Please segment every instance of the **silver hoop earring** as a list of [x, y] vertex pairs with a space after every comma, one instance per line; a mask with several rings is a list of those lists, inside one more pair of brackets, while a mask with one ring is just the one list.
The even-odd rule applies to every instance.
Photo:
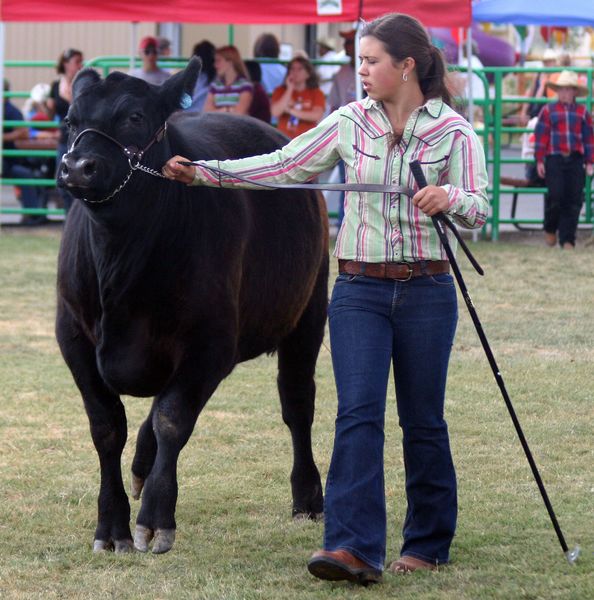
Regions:
[[409, 81], [408, 80], [408, 74], [404, 72], [403, 72], [402, 76], [402, 80], [405, 82]]

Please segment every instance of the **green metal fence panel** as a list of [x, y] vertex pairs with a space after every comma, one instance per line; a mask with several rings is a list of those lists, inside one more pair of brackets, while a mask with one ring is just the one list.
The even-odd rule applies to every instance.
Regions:
[[[488, 103], [488, 109], [493, 117], [491, 121], [485, 120], [485, 129], [491, 137], [493, 150], [493, 158], [488, 160], [492, 167], [492, 178], [490, 192], [491, 196], [492, 208], [488, 223], [491, 228], [491, 236], [493, 240], [499, 240], [500, 224], [512, 224], [517, 225], [535, 223], [542, 224], [542, 220], [537, 220], [525, 218], [503, 218], [500, 213], [500, 199], [502, 194], [516, 193], [521, 194], [535, 195], [544, 194], [545, 188], [529, 187], [502, 187], [500, 181], [502, 175], [502, 165], [519, 163], [526, 164], [533, 162], [529, 159], [511, 159], [502, 157], [502, 139], [504, 135], [519, 134], [530, 132], [530, 128], [513, 125], [505, 125], [503, 121], [503, 111], [506, 104], [522, 104], [536, 102], [543, 105], [552, 101], [550, 98], [535, 98], [528, 96], [505, 96], [503, 89], [503, 78], [507, 75], [547, 73], [559, 73], [560, 67], [537, 68], [503, 67], [486, 67], [481, 71], [494, 77], [493, 91]], [[563, 67], [566, 69], [577, 72], [586, 78], [589, 95], [585, 98], [578, 98], [578, 102], [585, 104], [592, 113], [593, 100], [593, 68], [577, 67]], [[585, 187], [585, 214], [580, 220], [580, 224], [592, 224], [592, 206], [594, 195], [592, 188], [592, 178], [587, 176]]]
[[[528, 128], [516, 125], [505, 125], [503, 117], [506, 104], [539, 103], [545, 105], [550, 99], [537, 99], [525, 96], [505, 96], [503, 88], [503, 80], [508, 75], [532, 74], [554, 72], [559, 72], [560, 68], [487, 67], [473, 72], [482, 80], [485, 92], [484, 99], [475, 100], [474, 104], [483, 110], [484, 126], [476, 129], [483, 142], [486, 160], [492, 171], [491, 184], [488, 190], [491, 202], [491, 210], [484, 232], [489, 228], [492, 240], [498, 241], [501, 224], [516, 224], [543, 223], [538, 220], [522, 218], [505, 218], [501, 216], [501, 195], [514, 193], [531, 195], [542, 194], [544, 188], [530, 187], [506, 187], [501, 184], [502, 166], [508, 164], [528, 164], [531, 160], [502, 157], [503, 137], [530, 132]], [[113, 70], [128, 70], [131, 65], [130, 56], [98, 56], [86, 62], [85, 66], [96, 68], [105, 77]], [[577, 100], [585, 103], [591, 113], [594, 103], [593, 90], [594, 68], [568, 67], [586, 77], [589, 96]], [[585, 190], [585, 214], [580, 223], [593, 224], [592, 206], [594, 197], [591, 178], [587, 176]], [[28, 185], [50, 187], [55, 185], [54, 179], [26, 179], [2, 178], [1, 185]], [[54, 60], [42, 60], [30, 61], [10, 60], [5, 62], [5, 66], [18, 68], [45, 67], [54, 68]], [[51, 157], [55, 155], [51, 150], [3, 150], [5, 156], [33, 157]], [[15, 127], [56, 128], [56, 122], [5, 121], [2, 126]], [[188, 63], [186, 58], [173, 57], [158, 61], [163, 68], [181, 69]], [[34, 209], [42, 212], [28, 213], [25, 209], [0, 207], [0, 213], [31, 214], [64, 214], [61, 210]], [[13, 91], [4, 93], [4, 97], [28, 97], [28, 92]], [[140, 57], [134, 57], [132, 61], [135, 67], [141, 64]], [[465, 72], [467, 67], [457, 66], [451, 70]], [[264, 62], [274, 62], [274, 59], [255, 59]], [[325, 61], [313, 60], [316, 65]], [[489, 86], [488, 77], [494, 82]], [[332, 64], [340, 64], [339, 60]]]

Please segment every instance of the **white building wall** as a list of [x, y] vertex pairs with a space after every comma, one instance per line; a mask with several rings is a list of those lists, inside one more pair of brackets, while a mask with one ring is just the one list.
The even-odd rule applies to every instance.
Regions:
[[[132, 50], [133, 30], [137, 40], [146, 35], [158, 35], [158, 23], [139, 23], [134, 26], [129, 23], [101, 22], [71, 23], [6, 23], [5, 60], [51, 60], [54, 65], [59, 55], [69, 47], [82, 50], [85, 60], [100, 56], [110, 55], [129, 56]], [[233, 27], [234, 42], [244, 58], [252, 58], [254, 42], [262, 32], [273, 32], [280, 41], [291, 45], [294, 51], [303, 50], [305, 39], [305, 25], [251, 25]], [[206, 38], [216, 46], [226, 45], [229, 41], [229, 25], [211, 25], [183, 24], [181, 32], [181, 56], [189, 57], [194, 44]], [[9, 80], [13, 91], [29, 91], [36, 83], [43, 82], [51, 83], [57, 76], [54, 67], [43, 68], [13, 67], [6, 69], [5, 75]], [[318, 25], [319, 31], [323, 34], [333, 33], [340, 49], [341, 40], [337, 33], [341, 29], [349, 29], [349, 24]], [[23, 101], [14, 100], [21, 106]]]

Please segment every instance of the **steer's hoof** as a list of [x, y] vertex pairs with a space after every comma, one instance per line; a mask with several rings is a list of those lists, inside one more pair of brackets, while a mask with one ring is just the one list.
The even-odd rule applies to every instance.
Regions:
[[149, 544], [153, 537], [153, 530], [148, 528], [141, 525], [136, 525], [134, 536], [134, 545], [135, 549], [141, 552], [148, 552]]
[[114, 551], [118, 554], [133, 552], [134, 548], [132, 540], [130, 539], [115, 540], [115, 542], [111, 539], [107, 541], [103, 540], [94, 540], [93, 552], [98, 553], [110, 551]]
[[133, 499], [138, 500], [140, 497], [144, 484], [144, 479], [135, 475], [136, 474], [132, 473], [131, 480], [131, 488], [130, 492]]
[[114, 544], [115, 548], [115, 554], [121, 554], [130, 553], [134, 552], [134, 545], [132, 539], [126, 539], [122, 540], [116, 540]]
[[111, 540], [106, 541], [104, 540], [99, 540], [95, 539], [93, 546], [93, 553], [99, 553], [108, 551], [112, 551], [114, 548], [113, 544]]
[[148, 552], [150, 542], [154, 539], [152, 551], [155, 554], [160, 554], [168, 552], [173, 546], [175, 541], [176, 529], [159, 529], [153, 530], [141, 525], [136, 525], [134, 537], [134, 547], [141, 552]]
[[155, 554], [159, 554], [167, 552], [173, 547], [175, 541], [176, 529], [157, 529], [155, 532], [155, 537], [152, 552]]
[[293, 510], [293, 520], [296, 521], [308, 520], [319, 521], [323, 522], [324, 518], [324, 512], [306, 512], [297, 510]]

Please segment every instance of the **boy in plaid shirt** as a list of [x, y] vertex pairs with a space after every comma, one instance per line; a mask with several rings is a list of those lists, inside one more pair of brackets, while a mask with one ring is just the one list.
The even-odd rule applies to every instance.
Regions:
[[576, 97], [588, 95], [588, 89], [578, 83], [577, 73], [563, 70], [556, 82], [547, 85], [559, 95], [557, 101], [544, 106], [539, 116], [535, 131], [535, 156], [538, 176], [545, 179], [548, 190], [548, 196], [545, 200], [544, 229], [546, 243], [553, 247], [557, 242], [557, 233], [560, 246], [564, 249], [573, 249], [575, 245], [577, 226], [583, 199], [583, 193], [586, 172], [591, 177], [594, 172], [594, 133], [592, 117], [585, 106], [576, 104]]

